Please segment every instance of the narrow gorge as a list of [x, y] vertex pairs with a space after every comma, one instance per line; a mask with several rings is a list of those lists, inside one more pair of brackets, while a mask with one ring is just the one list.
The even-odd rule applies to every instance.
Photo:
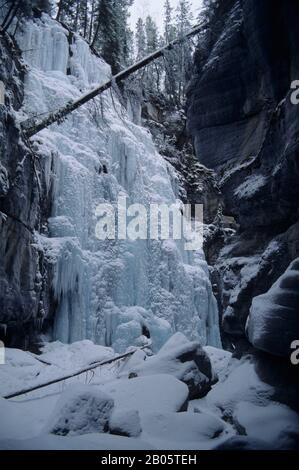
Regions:
[[[68, 11], [58, 16], [64, 2], [30, 2], [20, 17], [7, 9], [18, 2], [0, 4], [0, 246], [0, 377], [0, 450], [156, 450], [297, 450], [299, 445], [299, 315], [299, 213], [298, 106], [292, 102], [293, 83], [299, 80], [298, 27], [299, 6], [293, 1], [220, 0], [216, 2], [198, 2], [202, 27], [192, 43], [192, 63], [186, 67], [186, 95], [180, 103], [167, 80], [168, 66], [177, 72], [183, 54], [165, 53], [165, 58], [139, 76], [138, 87], [132, 78], [123, 85], [114, 85], [59, 121], [28, 138], [21, 125], [48, 116], [111, 78], [111, 67], [103, 45], [100, 51], [68, 23]], [[182, 237], [152, 238], [139, 237], [153, 206], [177, 207], [184, 224], [188, 204], [195, 221], [194, 206], [203, 205], [203, 246], [194, 250], [185, 249], [193, 234], [187, 230]], [[126, 201], [133, 235], [99, 239], [97, 224], [111, 211], [119, 211], [119, 200]], [[149, 77], [157, 79], [158, 91], [149, 91]], [[87, 6], [85, 21], [95, 2], [76, 2]], [[143, 206], [147, 216], [131, 222]], [[99, 15], [99, 32], [104, 31]], [[115, 230], [121, 225], [118, 217]]]

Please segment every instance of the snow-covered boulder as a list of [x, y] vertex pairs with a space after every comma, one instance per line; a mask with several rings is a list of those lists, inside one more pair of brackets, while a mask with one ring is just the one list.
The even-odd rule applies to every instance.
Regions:
[[231, 419], [239, 402], [244, 401], [260, 406], [264, 406], [268, 404], [270, 399], [274, 394], [274, 388], [261, 380], [258, 376], [254, 362], [247, 358], [243, 358], [242, 360], [233, 362], [230, 366], [227, 377], [225, 377], [215, 385], [206, 398], [206, 404], [212, 409], [214, 408], [220, 410], [224, 418]]
[[71, 344], [64, 344], [59, 341], [51, 342], [44, 345], [42, 349], [42, 353], [39, 357], [39, 359], [68, 370], [71, 368], [78, 369], [96, 362], [100, 362], [112, 359], [115, 354], [111, 348], [95, 344], [89, 340], [81, 340], [83, 341], [78, 341]]
[[104, 384], [102, 390], [113, 398], [115, 403], [115, 409], [128, 410], [138, 410], [140, 413], [161, 411], [162, 412], [169, 411], [174, 412], [186, 410], [188, 397], [189, 393], [188, 388], [185, 384], [174, 377], [170, 375], [162, 374], [145, 377], [141, 377], [133, 378], [129, 380], [125, 379], [120, 379]]
[[69, 435], [79, 435], [83, 434], [108, 432], [108, 422], [114, 406], [114, 402], [112, 398], [97, 388], [90, 386], [78, 385], [69, 387], [62, 395], [57, 404], [53, 414], [47, 427], [47, 431], [53, 434], [64, 436]]
[[135, 353], [123, 369], [122, 374], [130, 376], [146, 376], [156, 374], [170, 374], [183, 382], [189, 387], [189, 399], [200, 398], [206, 395], [211, 388], [211, 385], [217, 381], [217, 376], [213, 371], [209, 357], [198, 342], [191, 342], [181, 333], [176, 333], [170, 338], [155, 356], [148, 357], [143, 353]]
[[119, 435], [123, 436], [132, 437], [138, 437], [141, 432], [141, 427], [139, 414], [137, 410], [124, 410], [120, 409], [114, 411], [109, 421], [109, 430], [111, 434]]
[[155, 446], [155, 447], [165, 449], [208, 449], [227, 439], [231, 432], [225, 422], [217, 417], [207, 413], [194, 413], [190, 412], [176, 413], [164, 412], [166, 413], [155, 413], [147, 414], [142, 417], [142, 426], [143, 430], [141, 438]]
[[254, 439], [258, 439], [266, 441], [276, 449], [285, 449], [298, 448], [299, 440], [299, 415], [287, 406], [280, 403], [271, 402], [265, 406], [259, 406], [246, 402], [239, 402], [234, 413], [234, 422], [238, 424], [245, 432], [248, 437]]
[[295, 340], [299, 340], [299, 258], [293, 261], [285, 272], [276, 282], [267, 293], [256, 297], [253, 300], [248, 319], [246, 329], [249, 340], [255, 347], [271, 354], [290, 357], [291, 351], [291, 343]]

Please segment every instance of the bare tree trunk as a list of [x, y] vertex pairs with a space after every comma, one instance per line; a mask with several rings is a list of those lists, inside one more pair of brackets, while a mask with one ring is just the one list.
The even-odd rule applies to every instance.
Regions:
[[86, 40], [87, 40], [87, 36], [88, 22], [88, 3], [89, 2], [85, 1], [84, 12], [84, 30], [83, 35]]
[[96, 29], [91, 43], [91, 47], [94, 47], [95, 43], [99, 33], [101, 21], [100, 15], [98, 15]]
[[89, 37], [89, 42], [90, 44], [92, 40], [93, 26], [94, 22], [95, 6], [95, 0], [92, 0], [91, 16], [90, 20]]
[[15, 6], [15, 0], [13, 0], [11, 3], [11, 5], [2, 23], [1, 27], [4, 28], [5, 26], [5, 24], [8, 20]]
[[4, 31], [7, 31], [11, 24], [21, 5], [21, 0], [19, 0], [16, 4], [15, 0], [12, 5], [2, 24], [2, 27]]
[[[133, 351], [132, 351], [102, 362], [97, 362], [93, 363], [88, 367], [79, 370], [73, 373], [50, 381], [42, 384], [25, 389], [19, 391], [5, 396], [2, 398], [9, 399], [14, 398], [28, 393], [48, 386], [61, 382], [66, 380], [80, 375], [86, 372], [91, 371], [95, 369], [104, 365], [110, 364], [119, 360], [125, 359], [133, 354], [138, 350], [143, 350], [147, 348], [147, 346], [140, 347], [142, 348], [137, 348]], [[50, 365], [43, 361], [37, 358], [40, 362], [44, 362], [45, 364]]]
[[56, 17], [57, 22], [58, 21], [60, 21], [60, 19], [63, 7], [64, 0], [60, 0], [58, 5], [58, 9]]
[[151, 54], [124, 70], [115, 75], [111, 79], [75, 100], [68, 103], [57, 111], [52, 113], [46, 118], [40, 121], [33, 121], [30, 119], [22, 122], [21, 127], [24, 133], [25, 137], [29, 138], [56, 122], [60, 123], [72, 112], [108, 89], [111, 88], [114, 83], [118, 84], [137, 71], [143, 68], [158, 58], [162, 56], [166, 51], [171, 50], [177, 45], [180, 44], [188, 38], [193, 36], [199, 33], [201, 29], [201, 25], [194, 27], [194, 28], [183, 36]]

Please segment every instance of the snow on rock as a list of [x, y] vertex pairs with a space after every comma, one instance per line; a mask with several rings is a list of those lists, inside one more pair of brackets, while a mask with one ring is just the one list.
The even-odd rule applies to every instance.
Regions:
[[120, 435], [130, 437], [138, 437], [141, 433], [141, 427], [139, 414], [137, 410], [124, 410], [120, 409], [114, 411], [111, 416], [109, 422], [109, 430], [111, 434]]
[[[50, 191], [53, 196], [51, 216], [49, 222], [49, 235], [36, 233], [36, 242], [53, 268], [53, 289], [58, 305], [55, 317], [54, 338], [67, 344], [87, 338], [98, 344], [112, 347], [118, 352], [124, 351], [128, 346], [144, 344], [149, 338], [144, 335], [144, 325], [147, 329], [155, 352], [175, 331], [182, 331], [190, 339], [221, 347], [218, 322], [217, 304], [213, 295], [203, 251], [193, 252], [184, 250], [184, 240], [167, 243], [156, 240], [98, 240], [95, 235], [97, 220], [95, 209], [101, 203], [109, 203], [116, 207], [119, 195], [127, 197], [127, 204], [140, 203], [148, 208], [151, 203], [176, 203], [177, 197], [173, 189], [169, 164], [158, 154], [148, 131], [131, 123], [114, 90], [108, 91], [72, 113], [61, 125], [55, 124], [33, 137], [33, 144], [38, 150]], [[54, 110], [110, 77], [110, 69], [101, 59], [92, 54], [86, 42], [76, 34], [72, 36], [58, 23], [43, 14], [42, 19], [25, 22], [16, 34], [27, 68], [24, 105], [19, 115], [22, 120]]]
[[274, 393], [274, 389], [269, 385], [261, 381], [256, 372], [254, 363], [247, 358], [243, 358], [242, 360], [234, 362], [231, 366], [229, 373], [224, 379], [216, 384], [209, 393], [206, 398], [206, 405], [212, 409], [218, 409], [223, 416], [231, 417], [238, 403], [242, 401], [246, 401], [261, 406], [266, 405]]
[[183, 334], [178, 332], [168, 340], [156, 355], [148, 357], [141, 353], [133, 355], [123, 369], [121, 375], [147, 376], [157, 374], [170, 374], [185, 383], [189, 389], [189, 398], [191, 399], [203, 397], [211, 389], [211, 385], [217, 381], [216, 375], [213, 372], [209, 358], [198, 342], [190, 342]]
[[229, 369], [229, 363], [234, 360], [232, 358], [232, 353], [228, 351], [209, 346], [202, 347], [209, 357], [213, 369], [221, 381], [228, 375]]
[[254, 195], [260, 190], [266, 185], [268, 180], [265, 176], [261, 175], [257, 175], [256, 174], [249, 176], [240, 186], [236, 188], [234, 192], [235, 196], [241, 198], [245, 199], [250, 198]]
[[89, 450], [150, 450], [154, 449], [150, 444], [141, 440], [137, 439], [105, 434], [91, 434], [76, 436], [60, 436], [44, 434], [37, 437], [30, 439], [11, 440], [7, 439], [0, 440], [0, 449], [5, 450]]
[[6, 400], [0, 397], [0, 441], [6, 439], [26, 439], [35, 437], [41, 433], [55, 407], [58, 396], [52, 395], [45, 398], [34, 400], [27, 400], [22, 397], [22, 401]]
[[19, 350], [11, 348], [5, 348], [5, 364], [1, 365], [0, 370], [0, 395], [4, 396], [30, 386], [40, 382], [43, 378], [47, 379], [49, 373], [57, 373], [58, 369], [55, 367], [50, 367], [46, 370], [43, 366], [32, 354]]
[[150, 443], [157, 448], [170, 450], [171, 449], [210, 449], [225, 440], [232, 434], [223, 421], [216, 417], [205, 413], [192, 413], [188, 412], [178, 413], [173, 413], [167, 412], [162, 413], [156, 412], [157, 413], [145, 414], [142, 418], [142, 428], [143, 430], [141, 438]]
[[[1, 365], [0, 370], [0, 396], [6, 396], [12, 393], [36, 386], [75, 372], [94, 362], [101, 362], [112, 358], [116, 355], [112, 349], [103, 346], [95, 345], [88, 339], [68, 345], [63, 344], [58, 341], [47, 343], [42, 347], [42, 354], [37, 356], [30, 353], [15, 349], [10, 348], [6, 348], [6, 357], [5, 364]], [[106, 371], [99, 370], [94, 372], [93, 378], [93, 383], [104, 380]], [[61, 392], [63, 384], [59, 383], [46, 388], [48, 392]], [[82, 374], [83, 375], [72, 380], [86, 381], [86, 374]], [[43, 391], [33, 392], [33, 397], [42, 396]]]
[[262, 440], [273, 446], [276, 450], [283, 449], [298, 448], [299, 440], [299, 415], [288, 407], [278, 403], [272, 402], [264, 406], [258, 406], [254, 404], [246, 402], [239, 402], [234, 413], [234, 420], [244, 429], [246, 434], [249, 438]]
[[186, 409], [189, 392], [187, 386], [183, 383], [170, 375], [161, 374], [142, 377], [133, 378], [129, 380], [123, 379], [119, 379], [105, 384], [101, 389], [112, 397], [115, 403], [115, 409], [128, 410], [136, 410], [141, 413], [160, 411], [162, 412], [167, 411], [177, 412]]
[[248, 337], [251, 343], [257, 348], [276, 355], [289, 357], [291, 353], [291, 343], [299, 338], [299, 317], [298, 313], [299, 305], [299, 294], [298, 290], [299, 280], [299, 257], [292, 262], [286, 271], [266, 293], [254, 298], [252, 304], [247, 322], [246, 329]]
[[109, 419], [114, 406], [114, 402], [112, 398], [98, 389], [91, 386], [77, 385], [68, 387], [62, 395], [57, 404], [54, 412], [46, 428], [50, 433], [63, 436], [107, 432]]
[[67, 345], [57, 341], [45, 344], [42, 349], [42, 354], [38, 357], [42, 360], [69, 371], [71, 366], [72, 369], [78, 369], [82, 367], [87, 366], [95, 362], [100, 362], [112, 359], [115, 355], [114, 351], [110, 348], [94, 344], [91, 340], [83, 340]]

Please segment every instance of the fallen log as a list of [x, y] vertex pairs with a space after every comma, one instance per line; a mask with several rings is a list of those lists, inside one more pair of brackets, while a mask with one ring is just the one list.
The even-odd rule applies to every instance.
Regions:
[[137, 348], [132, 351], [102, 362], [96, 362], [89, 366], [85, 368], [79, 370], [69, 375], [54, 379], [48, 382], [41, 384], [9, 394], [2, 397], [5, 399], [9, 399], [14, 398], [54, 384], [61, 382], [80, 375], [84, 373], [114, 362], [121, 360], [133, 354], [138, 350], [142, 350], [147, 348], [149, 346], [145, 346], [140, 348]]
[[163, 56], [165, 52], [169, 51], [189, 38], [201, 32], [202, 26], [198, 25], [183, 36], [173, 41], [165, 46], [150, 54], [136, 63], [114, 76], [109, 80], [90, 91], [84, 94], [79, 98], [69, 102], [64, 106], [56, 111], [49, 114], [49, 116], [44, 119], [40, 120], [29, 119], [21, 122], [21, 128], [25, 137], [29, 138], [56, 122], [59, 123], [63, 121], [66, 116], [100, 94], [112, 87], [114, 83], [118, 84], [137, 71], [148, 65], [155, 60]]

